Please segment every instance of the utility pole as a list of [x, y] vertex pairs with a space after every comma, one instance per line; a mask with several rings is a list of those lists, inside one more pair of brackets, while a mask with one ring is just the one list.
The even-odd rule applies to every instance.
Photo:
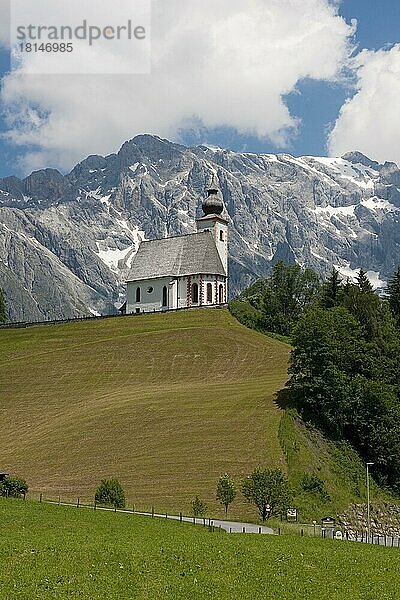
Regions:
[[369, 466], [371, 466], [375, 463], [370, 462], [366, 462], [366, 472], [367, 492], [367, 523], [368, 539], [368, 543], [370, 543], [370, 497], [369, 476]]

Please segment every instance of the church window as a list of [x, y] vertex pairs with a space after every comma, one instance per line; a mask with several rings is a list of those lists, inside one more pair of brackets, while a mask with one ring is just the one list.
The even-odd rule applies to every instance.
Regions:
[[212, 303], [212, 285], [211, 283], [207, 283], [206, 294], [207, 303]]
[[165, 286], [163, 287], [162, 298], [162, 305], [163, 307], [167, 307], [168, 303], [168, 293], [167, 286]]
[[136, 301], [138, 304], [141, 300], [141, 291], [140, 287], [137, 287], [136, 292]]
[[220, 241], [224, 241], [224, 234], [223, 230], [220, 230]]
[[147, 291], [150, 295], [153, 291], [153, 287], [151, 285], [150, 287], [148, 287]]
[[224, 287], [221, 283], [219, 286], [219, 303], [222, 304], [224, 303]]
[[197, 283], [194, 283], [192, 286], [192, 303], [194, 304], [198, 304], [199, 300], [199, 287]]

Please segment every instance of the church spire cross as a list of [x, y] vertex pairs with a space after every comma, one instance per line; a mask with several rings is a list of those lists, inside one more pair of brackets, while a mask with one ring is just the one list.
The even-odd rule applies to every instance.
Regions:
[[219, 190], [218, 185], [217, 179], [215, 173], [213, 173], [212, 177], [212, 181], [210, 186], [208, 189], [208, 196], [213, 195], [217, 195]]

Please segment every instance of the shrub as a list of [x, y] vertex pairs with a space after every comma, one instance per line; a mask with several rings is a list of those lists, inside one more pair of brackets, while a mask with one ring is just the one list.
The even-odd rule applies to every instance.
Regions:
[[224, 507], [225, 509], [225, 514], [227, 514], [229, 505], [232, 503], [236, 495], [236, 491], [234, 481], [226, 474], [219, 477], [217, 488], [217, 498]]
[[195, 498], [191, 503], [193, 515], [196, 517], [199, 517], [204, 516], [207, 510], [207, 506], [204, 501], [200, 499], [198, 495], [197, 494]]
[[301, 486], [304, 491], [316, 495], [320, 496], [323, 500], [327, 501], [330, 500], [330, 497], [327, 491], [326, 491], [324, 482], [316, 475], [310, 475], [306, 474], [303, 478], [301, 482]]
[[107, 480], [103, 479], [100, 484], [96, 491], [95, 496], [95, 503], [107, 506], [112, 506], [116, 508], [124, 508], [126, 504], [125, 496], [124, 491], [121, 484], [117, 479], [113, 479]]
[[27, 483], [23, 478], [17, 477], [7, 477], [0, 485], [0, 495], [18, 498], [25, 496], [28, 491], [28, 487]]

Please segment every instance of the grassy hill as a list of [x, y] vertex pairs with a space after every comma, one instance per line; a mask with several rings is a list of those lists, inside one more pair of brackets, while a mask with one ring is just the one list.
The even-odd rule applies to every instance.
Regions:
[[[279, 466], [287, 473], [296, 493], [294, 501], [303, 521], [317, 519], [328, 513], [335, 515], [345, 511], [350, 503], [364, 503], [366, 494], [364, 467], [352, 448], [327, 441], [316, 431], [309, 429], [289, 410], [282, 410], [275, 402], [276, 394], [286, 383], [290, 347], [280, 341], [252, 331], [239, 324], [227, 310], [210, 309], [0, 331], [0, 468], [27, 478], [32, 494], [90, 501], [101, 478], [117, 476], [123, 484], [129, 504], [141, 509], [189, 513], [192, 498], [197, 494], [205, 500], [212, 515], [222, 515], [222, 508], [215, 499], [216, 480], [225, 471], [238, 482], [256, 466]], [[301, 482], [305, 474], [315, 475], [324, 481], [329, 500], [302, 491]], [[255, 519], [258, 513], [238, 495], [230, 513], [232, 518]], [[372, 486], [372, 497], [391, 500]]]
[[[26, 477], [32, 491], [55, 497], [91, 499], [100, 478], [114, 476], [122, 480], [128, 499], [139, 507], [187, 511], [196, 492], [205, 499], [213, 511], [219, 510], [215, 500], [215, 480], [225, 471], [238, 480], [258, 465], [280, 465], [285, 469], [285, 457], [279, 441], [280, 410], [273, 401], [275, 394], [286, 382], [290, 346], [247, 329], [232, 318], [228, 311], [213, 309], [126, 318], [0, 331], [0, 468]], [[238, 501], [232, 515], [255, 515], [251, 508]]]
[[351, 542], [341, 542], [295, 536], [280, 536], [209, 533], [207, 528], [124, 514], [53, 506], [0, 498], [0, 597], [10, 599], [48, 600], [57, 598], [149, 600], [160, 598], [167, 600], [205, 600], [263, 600], [270, 598], [276, 600], [393, 600], [399, 597], [398, 584], [400, 564], [400, 551], [396, 548], [387, 548]]

